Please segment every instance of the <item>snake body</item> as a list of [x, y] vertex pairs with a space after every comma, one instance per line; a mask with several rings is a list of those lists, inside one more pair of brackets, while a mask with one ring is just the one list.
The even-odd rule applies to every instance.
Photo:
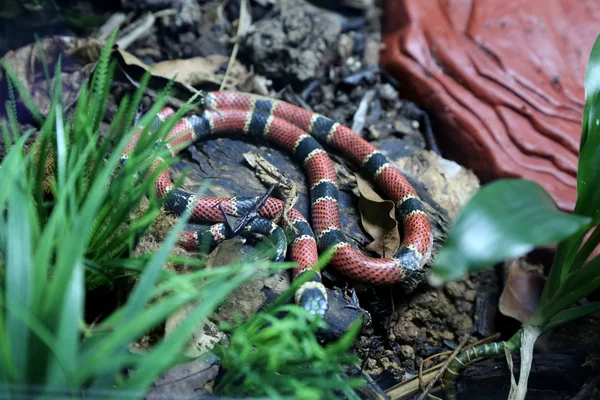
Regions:
[[[292, 274], [296, 277], [316, 264], [319, 251], [334, 249], [329, 265], [351, 280], [376, 285], [397, 285], [406, 292], [412, 291], [423, 279], [426, 272], [425, 265], [430, 258], [433, 240], [431, 226], [420, 199], [413, 188], [400, 171], [390, 160], [365, 140], [348, 128], [326, 117], [288, 103], [252, 94], [221, 91], [205, 94], [206, 110], [200, 115], [187, 116], [178, 121], [168, 136], [170, 148], [180, 147], [211, 136], [236, 134], [267, 139], [293, 154], [306, 170], [310, 189], [312, 225], [308, 223], [301, 213], [293, 208], [287, 216], [291, 226], [282, 225], [289, 242], [288, 257], [298, 265]], [[358, 166], [396, 206], [396, 216], [402, 228], [404, 238], [394, 257], [382, 258], [369, 257], [353, 247], [346, 239], [341, 229], [337, 178], [333, 163], [321, 144], [334, 148]], [[156, 181], [156, 190], [159, 197], [169, 194], [168, 207], [178, 213], [187, 207], [193, 207], [192, 218], [201, 221], [224, 221], [219, 205], [229, 214], [244, 214], [259, 200], [255, 197], [231, 198], [197, 197], [175, 189], [165, 170]], [[326, 306], [326, 294], [318, 276], [314, 282], [309, 282], [299, 289], [296, 298], [300, 303], [305, 291], [310, 292], [307, 308]], [[284, 202], [270, 196], [258, 212], [260, 217], [270, 221], [283, 213]], [[200, 235], [197, 231], [183, 233], [179, 242], [189, 248], [199, 245]], [[226, 237], [225, 228], [219, 224], [209, 230], [210, 241], [218, 243]], [[159, 124], [175, 112], [166, 107], [158, 115], [154, 124]], [[277, 228], [265, 224], [262, 229], [274, 234]], [[125, 152], [131, 151], [136, 141], [135, 136]]]

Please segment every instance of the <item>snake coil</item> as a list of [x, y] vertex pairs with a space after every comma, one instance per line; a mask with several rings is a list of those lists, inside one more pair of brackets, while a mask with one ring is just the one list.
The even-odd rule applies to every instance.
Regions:
[[[288, 103], [252, 94], [220, 91], [205, 94], [206, 110], [200, 115], [191, 115], [179, 120], [166, 139], [171, 141], [169, 147], [187, 145], [211, 136], [237, 134], [267, 139], [293, 154], [306, 170], [310, 187], [312, 226], [295, 208], [290, 211], [287, 218], [291, 226], [281, 223], [289, 241], [287, 255], [297, 265], [293, 272], [294, 279], [317, 263], [318, 252], [334, 247], [334, 252], [329, 265], [351, 280], [377, 285], [398, 285], [406, 292], [412, 291], [423, 279], [426, 271], [425, 266], [430, 257], [433, 241], [431, 225], [416, 192], [400, 171], [387, 157], [350, 129], [323, 116]], [[351, 246], [341, 229], [337, 179], [333, 163], [321, 144], [333, 147], [358, 166], [396, 206], [395, 211], [403, 232], [403, 239], [398, 251], [392, 258], [371, 258]], [[224, 216], [220, 208], [227, 213], [241, 215], [251, 210], [260, 198], [254, 197], [236, 197], [228, 198], [196, 197], [180, 190], [174, 190], [168, 172], [164, 171], [156, 181], [155, 187], [159, 197], [169, 194], [167, 205], [175, 213], [181, 212], [187, 207], [193, 207], [192, 218], [198, 221], [223, 222]], [[296, 294], [296, 301], [311, 312], [323, 315], [327, 308], [327, 295], [318, 275], [314, 279], [301, 286]], [[278, 227], [269, 221], [283, 213], [284, 202], [270, 196], [258, 211], [259, 219], [249, 225], [249, 230], [281, 237]], [[190, 249], [200, 246], [203, 237], [208, 236], [212, 246], [227, 238], [227, 228], [222, 224], [215, 224], [202, 236], [200, 231], [184, 232], [180, 237], [179, 243]], [[165, 108], [158, 115], [152, 126], [156, 126], [174, 113], [173, 109]], [[123, 157], [134, 148], [139, 136], [135, 136], [125, 151]], [[278, 258], [284, 258], [286, 254], [284, 249], [278, 253]]]

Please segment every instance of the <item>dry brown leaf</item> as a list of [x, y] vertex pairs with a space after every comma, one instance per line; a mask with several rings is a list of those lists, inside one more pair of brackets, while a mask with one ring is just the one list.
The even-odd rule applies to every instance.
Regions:
[[499, 301], [499, 309], [502, 314], [513, 318], [523, 323], [527, 321], [535, 311], [538, 305], [545, 282], [544, 277], [525, 268], [527, 264], [523, 261], [519, 259], [509, 263], [508, 268], [508, 277]]
[[356, 178], [357, 183], [360, 194], [359, 201], [359, 210], [363, 227], [368, 234], [373, 238], [373, 242], [366, 246], [367, 249], [374, 252], [383, 257], [389, 257], [395, 254], [400, 245], [400, 235], [398, 229], [398, 224], [395, 218], [395, 206], [392, 201], [383, 199], [375, 192], [367, 181], [358, 174], [354, 174]]
[[[158, 62], [152, 65], [152, 69], [153, 73], [169, 79], [177, 75], [177, 81], [185, 84], [194, 85], [202, 85], [208, 83], [219, 85], [223, 77], [223, 73], [217, 73], [221, 66], [229, 61], [229, 57], [218, 55], [214, 55], [206, 57], [196, 57], [188, 59], [178, 60], [170, 60]], [[239, 81], [247, 75], [246, 69], [240, 62], [236, 60], [230, 70], [225, 87], [230, 88], [236, 86]]]
[[247, 162], [255, 169], [257, 177], [266, 184], [271, 185], [277, 184], [285, 200], [283, 214], [273, 221], [278, 224], [282, 216], [288, 226], [293, 226], [288, 219], [288, 212], [294, 207], [297, 202], [299, 197], [296, 183], [284, 175], [273, 165], [260, 155], [255, 153], [245, 153], [244, 156]]
[[[138, 86], [145, 73], [150, 71], [152, 75], [148, 83], [146, 90], [151, 94], [161, 91], [169, 82], [170, 78], [153, 72], [150, 67], [129, 52], [118, 48], [118, 46], [114, 46], [111, 55], [117, 62], [121, 71], [132, 84]], [[173, 84], [170, 101], [175, 106], [180, 107], [198, 92], [195, 88], [185, 83], [180, 82], [176, 79]], [[213, 83], [205, 87], [200, 87], [201, 90], [213, 90], [218, 86]]]
[[[55, 36], [42, 39], [37, 43], [33, 43], [18, 49], [7, 52], [1, 60], [7, 64], [14, 70], [24, 88], [31, 96], [36, 106], [43, 116], [47, 116], [51, 103], [41, 53], [45, 56], [52, 85], [54, 79], [55, 67], [59, 56], [61, 56], [61, 78], [63, 86], [63, 103], [65, 110], [69, 110], [76, 100], [82, 83], [89, 77], [98, 58], [104, 42], [96, 39], [82, 39], [64, 36]], [[4, 74], [4, 70], [0, 68], [0, 93], [7, 91], [7, 84]], [[20, 123], [32, 123], [24, 118], [20, 116]]]

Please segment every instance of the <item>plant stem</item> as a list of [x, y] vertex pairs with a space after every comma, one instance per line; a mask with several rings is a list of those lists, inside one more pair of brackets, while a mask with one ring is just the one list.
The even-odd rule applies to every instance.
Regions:
[[529, 376], [533, 359], [534, 345], [541, 332], [540, 328], [527, 325], [525, 325], [522, 331], [521, 338], [521, 347], [520, 351], [521, 355], [521, 361], [519, 377], [519, 381], [516, 388], [511, 384], [511, 389], [507, 400], [525, 400], [527, 389]]
[[508, 341], [504, 342], [506, 348], [510, 350], [511, 351], [515, 351], [519, 349], [521, 345], [522, 334], [523, 328], [519, 329]]
[[478, 345], [464, 351], [456, 356], [449, 365], [442, 378], [442, 384], [446, 392], [446, 397], [450, 400], [455, 400], [455, 395], [454, 389], [457, 377], [461, 368], [478, 359], [491, 357], [504, 354], [504, 350], [507, 349], [514, 351], [520, 348], [523, 329], [519, 329], [508, 341], [491, 343]]
[[450, 400], [455, 400], [455, 385], [460, 369], [477, 359], [490, 357], [503, 354], [506, 342], [493, 342], [495, 343], [482, 344], [471, 348], [462, 352], [455, 357], [448, 366], [442, 378], [442, 384], [446, 392], [446, 397]]

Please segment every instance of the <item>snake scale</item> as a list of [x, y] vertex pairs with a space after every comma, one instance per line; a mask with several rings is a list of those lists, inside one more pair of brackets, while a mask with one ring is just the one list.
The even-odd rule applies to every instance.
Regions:
[[[321, 115], [285, 102], [252, 94], [227, 91], [208, 92], [203, 99], [207, 109], [200, 115], [190, 115], [179, 120], [166, 138], [173, 157], [184, 146], [208, 137], [222, 135], [242, 135], [267, 139], [292, 154], [304, 167], [307, 173], [310, 192], [312, 225], [294, 208], [287, 215], [290, 227], [282, 219], [281, 228], [271, 221], [282, 214], [285, 202], [270, 196], [258, 210], [258, 216], [249, 223], [244, 230], [273, 237], [279, 249], [275, 259], [280, 260], [287, 256], [297, 264], [292, 274], [295, 279], [316, 264], [319, 253], [333, 247], [334, 251], [329, 265], [349, 279], [374, 285], [397, 285], [408, 293], [422, 281], [426, 272], [425, 265], [430, 258], [433, 241], [431, 224], [414, 189], [395, 165], [373, 146], [350, 129]], [[388, 258], [372, 258], [354, 248], [346, 239], [341, 229], [337, 178], [333, 163], [321, 144], [334, 148], [359, 167], [396, 206], [396, 216], [403, 233], [403, 239], [396, 255]], [[208, 240], [213, 247], [230, 236], [224, 214], [243, 215], [259, 202], [259, 197], [234, 197], [230, 198], [196, 197], [181, 190], [174, 190], [168, 171], [164, 171], [154, 183], [158, 197], [168, 195], [167, 206], [175, 214], [192, 207], [192, 220], [218, 222], [205, 232], [199, 230], [181, 233], [179, 243], [187, 249], [197, 248]], [[296, 301], [310, 312], [324, 316], [327, 309], [327, 294], [318, 273], [314, 278], [300, 287], [296, 293]], [[159, 112], [153, 124], [152, 129], [175, 113], [168, 107]], [[124, 161], [140, 137], [135, 135], [121, 157]]]

